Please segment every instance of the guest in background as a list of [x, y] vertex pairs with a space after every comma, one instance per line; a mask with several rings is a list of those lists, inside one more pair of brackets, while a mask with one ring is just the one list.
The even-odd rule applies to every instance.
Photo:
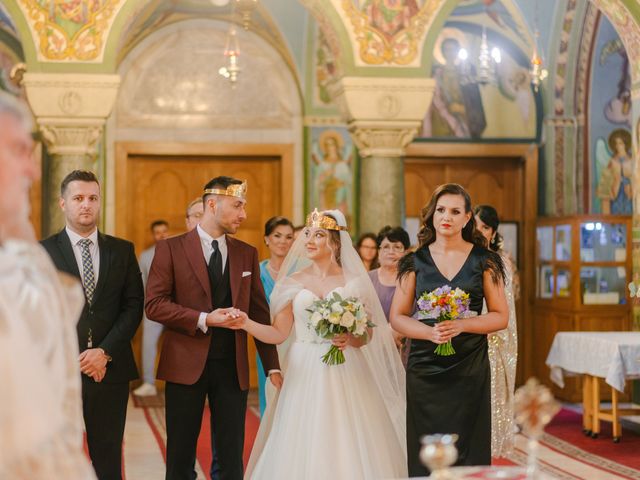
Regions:
[[203, 215], [204, 210], [204, 206], [201, 196], [191, 201], [187, 207], [186, 212], [186, 218], [185, 222], [187, 231], [193, 230], [199, 223]]
[[[292, 222], [286, 218], [281, 216], [276, 216], [271, 218], [265, 223], [264, 234], [264, 240], [270, 252], [270, 258], [263, 260], [260, 264], [260, 276], [268, 303], [279, 272], [280, 268], [294, 241], [294, 228]], [[266, 376], [260, 358], [256, 354], [258, 376], [260, 415], [262, 416], [266, 407], [266, 399], [265, 390]]]
[[379, 267], [368, 272], [372, 281], [386, 317], [389, 321], [389, 313], [395, 290], [398, 270], [398, 262], [410, 246], [410, 241], [408, 233], [401, 227], [395, 227], [385, 226], [378, 234], [376, 241], [378, 250], [378, 257]]
[[[502, 257], [505, 267], [505, 293], [509, 310], [509, 318], [507, 328], [488, 335], [488, 348], [491, 371], [492, 436], [491, 447], [493, 457], [505, 457], [513, 451], [515, 430], [514, 409], [514, 398], [517, 358], [517, 331], [515, 302], [517, 295], [515, 278], [517, 274], [515, 267], [509, 255], [502, 249], [502, 237], [498, 231], [499, 221], [498, 212], [490, 205], [480, 205], [475, 208], [474, 212], [478, 230], [486, 239], [489, 249], [497, 253]], [[487, 312], [485, 303], [483, 313]]]
[[375, 234], [370, 232], [368, 233], [363, 233], [359, 238], [356, 244], [356, 250], [363, 262], [367, 271], [375, 269], [379, 266], [378, 261], [378, 253], [377, 238]]
[[[155, 385], [155, 377], [154, 373], [158, 342], [163, 330], [163, 326], [156, 322], [149, 320], [143, 312], [142, 337], [142, 359], [143, 383], [133, 391], [134, 395], [141, 396], [154, 396], [158, 394]], [[154, 244], [140, 254], [139, 261], [142, 277], [143, 284], [146, 290], [146, 285], [151, 265], [155, 252], [155, 247], [158, 242], [169, 237], [169, 226], [167, 221], [163, 220], [156, 220], [150, 224], [150, 230], [154, 240]]]
[[[408, 233], [401, 227], [395, 227], [385, 226], [378, 234], [376, 241], [378, 249], [378, 257], [379, 267], [368, 272], [383, 309], [388, 322], [391, 305], [396, 288], [396, 283], [398, 271], [398, 262], [406, 252], [410, 245], [410, 239]], [[394, 340], [400, 351], [404, 366], [406, 366], [408, 352], [409, 340], [400, 334], [392, 330]]]
[[101, 191], [98, 180], [93, 172], [76, 170], [67, 175], [61, 183], [60, 206], [64, 213], [67, 226], [42, 242], [57, 268], [82, 280], [86, 302], [77, 325], [81, 353], [78, 359], [82, 373], [82, 397], [88, 449], [96, 474], [100, 480], [122, 479], [122, 442], [124, 433], [130, 381], [139, 378], [131, 346], [131, 341], [142, 319], [144, 294], [140, 270], [132, 242], [100, 233], [97, 226], [100, 213]]

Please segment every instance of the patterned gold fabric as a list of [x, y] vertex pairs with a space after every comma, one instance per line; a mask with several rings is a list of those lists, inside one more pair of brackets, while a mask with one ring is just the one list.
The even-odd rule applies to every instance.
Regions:
[[509, 317], [507, 329], [488, 335], [488, 347], [491, 369], [492, 436], [491, 449], [493, 457], [504, 457], [513, 451], [514, 443], [515, 427], [514, 414], [514, 397], [517, 357], [517, 330], [515, 304], [517, 284], [517, 273], [513, 264], [509, 258], [503, 255], [506, 273], [505, 290], [509, 311]]

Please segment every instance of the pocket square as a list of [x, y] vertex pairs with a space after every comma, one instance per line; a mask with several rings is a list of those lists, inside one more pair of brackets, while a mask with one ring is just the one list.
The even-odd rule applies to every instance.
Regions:
[[242, 275], [243, 278], [251, 275], [253, 273], [250, 271], [244, 271], [243, 270]]

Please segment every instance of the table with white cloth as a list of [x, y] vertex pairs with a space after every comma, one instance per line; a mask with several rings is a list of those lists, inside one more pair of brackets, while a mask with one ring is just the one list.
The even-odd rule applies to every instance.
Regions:
[[[583, 431], [595, 439], [600, 432], [600, 420], [612, 422], [614, 442], [619, 442], [622, 433], [619, 416], [639, 414], [640, 409], [619, 409], [618, 404], [618, 392], [624, 392], [626, 380], [640, 377], [640, 332], [558, 332], [555, 336], [546, 361], [551, 370], [550, 376], [552, 381], [560, 387], [564, 387], [564, 375], [583, 375]], [[600, 409], [600, 387], [598, 378], [603, 378], [612, 390], [612, 408], [606, 410]]]

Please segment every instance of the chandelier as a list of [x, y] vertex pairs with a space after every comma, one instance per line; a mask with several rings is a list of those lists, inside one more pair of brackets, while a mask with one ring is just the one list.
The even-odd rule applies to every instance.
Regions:
[[500, 49], [497, 47], [490, 48], [487, 38], [486, 28], [484, 25], [475, 70], [468, 60], [470, 54], [465, 48], [461, 48], [458, 53], [458, 58], [461, 62], [462, 84], [476, 84], [485, 85], [498, 82], [496, 73], [497, 67], [501, 62], [502, 58]]
[[[226, 60], [226, 64], [217, 70], [219, 74], [230, 81], [233, 90], [236, 86], [241, 69], [239, 62], [240, 51], [237, 30], [234, 21], [234, 17], [239, 16], [241, 24], [244, 30], [249, 30], [251, 23], [251, 17], [258, 4], [258, 0], [232, 0], [232, 7], [230, 25], [226, 40], [225, 49], [223, 54]], [[210, 0], [217, 6], [225, 6], [230, 0]]]
[[244, 30], [249, 30], [252, 15], [258, 4], [258, 0], [234, 0], [234, 7], [236, 12], [240, 15], [241, 19], [241, 23]]
[[530, 63], [530, 68], [529, 73], [532, 85], [535, 91], [538, 92], [540, 85], [548, 75], [548, 70], [544, 67], [544, 63], [538, 49], [539, 38], [538, 21], [538, 0], [535, 1], [534, 23], [534, 40], [533, 51]]
[[231, 24], [227, 37], [225, 46], [224, 55], [227, 61], [227, 65], [221, 67], [218, 71], [219, 74], [230, 81], [232, 88], [235, 88], [239, 73], [240, 73], [241, 69], [238, 63], [238, 58], [240, 54], [236, 28], [234, 24]]

